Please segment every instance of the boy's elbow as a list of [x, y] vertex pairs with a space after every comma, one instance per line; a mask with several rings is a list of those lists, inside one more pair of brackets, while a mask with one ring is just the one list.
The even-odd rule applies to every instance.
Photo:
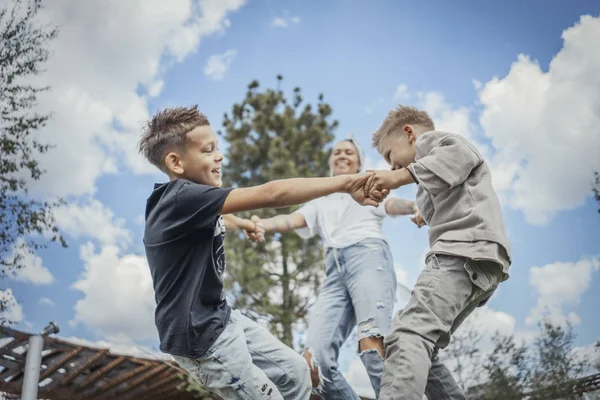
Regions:
[[286, 201], [285, 201], [288, 196], [288, 189], [286, 188], [277, 181], [272, 181], [262, 185], [261, 190], [264, 197], [265, 208], [278, 208], [283, 207], [287, 205]]

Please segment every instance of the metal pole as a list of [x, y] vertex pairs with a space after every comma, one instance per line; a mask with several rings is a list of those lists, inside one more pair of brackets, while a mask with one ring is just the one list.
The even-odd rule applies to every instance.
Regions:
[[59, 332], [59, 326], [53, 322], [50, 322], [39, 335], [31, 335], [29, 339], [29, 345], [27, 350], [26, 363], [24, 371], [24, 376], [22, 390], [21, 400], [37, 400], [39, 378], [42, 356], [41, 354], [44, 347], [44, 337]]
[[32, 335], [29, 339], [29, 346], [27, 351], [26, 364], [24, 374], [22, 393], [22, 400], [37, 400], [38, 385], [39, 379], [41, 360], [41, 352], [43, 351], [44, 343], [44, 338], [40, 335]]

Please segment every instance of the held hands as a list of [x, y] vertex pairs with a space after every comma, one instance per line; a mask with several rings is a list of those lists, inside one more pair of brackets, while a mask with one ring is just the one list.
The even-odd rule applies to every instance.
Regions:
[[390, 191], [386, 189], [380, 189], [367, 190], [369, 183], [369, 181], [374, 175], [372, 171], [351, 176], [351, 180], [347, 191], [352, 197], [356, 201], [360, 204], [365, 206], [368, 205], [376, 207], [386, 198]]
[[264, 227], [259, 217], [255, 215], [253, 215], [250, 220], [254, 225], [254, 230], [245, 230], [246, 238], [252, 242], [262, 242], [266, 239], [264, 237], [265, 231]]
[[369, 178], [364, 188], [365, 192], [365, 196], [369, 197], [376, 196], [384, 191], [390, 192], [388, 191], [397, 187], [396, 182], [396, 172], [391, 170], [370, 170], [366, 172], [372, 174]]

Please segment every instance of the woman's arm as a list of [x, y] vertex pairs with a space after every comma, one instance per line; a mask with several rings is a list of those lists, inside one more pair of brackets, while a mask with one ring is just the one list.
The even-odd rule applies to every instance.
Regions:
[[256, 222], [255, 218], [259, 218], [266, 233], [277, 232], [286, 232], [297, 229], [302, 228], [307, 226], [305, 219], [303, 215], [299, 213], [288, 214], [278, 215], [274, 217], [265, 219], [261, 219], [257, 216], [253, 216], [252, 219]]
[[414, 215], [418, 211], [416, 207], [416, 203], [410, 200], [393, 197], [394, 198], [389, 198], [385, 204], [385, 210], [388, 215]]

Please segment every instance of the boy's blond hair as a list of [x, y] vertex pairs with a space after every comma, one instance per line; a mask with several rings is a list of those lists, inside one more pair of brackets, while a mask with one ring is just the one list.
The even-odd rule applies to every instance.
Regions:
[[198, 110], [197, 105], [187, 107], [183, 107], [167, 108], [156, 113], [148, 122], [143, 130], [138, 149], [150, 162], [164, 172], [168, 173], [164, 160], [165, 156], [174, 149], [184, 151], [187, 140], [187, 133], [198, 127], [210, 125], [208, 118]]
[[434, 130], [435, 128], [433, 121], [425, 111], [418, 110], [417, 108], [409, 106], [398, 105], [396, 108], [388, 113], [381, 126], [373, 135], [372, 142], [373, 147], [377, 148], [381, 140], [396, 128], [409, 124], [412, 125], [420, 125], [429, 130]]

